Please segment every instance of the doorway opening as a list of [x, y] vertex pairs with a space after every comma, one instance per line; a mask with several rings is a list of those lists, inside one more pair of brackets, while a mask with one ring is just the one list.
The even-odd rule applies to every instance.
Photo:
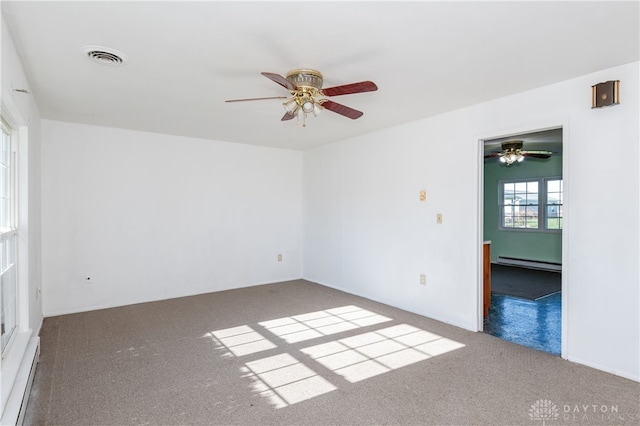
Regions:
[[563, 139], [562, 127], [484, 140], [482, 223], [485, 257], [483, 293], [485, 300], [482, 328], [484, 332], [509, 341], [560, 356], [562, 349], [562, 232], [564, 226]]

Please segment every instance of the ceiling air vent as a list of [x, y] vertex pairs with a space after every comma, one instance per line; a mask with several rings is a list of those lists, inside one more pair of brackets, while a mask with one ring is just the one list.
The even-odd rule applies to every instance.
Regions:
[[85, 46], [83, 50], [88, 58], [93, 61], [100, 64], [111, 66], [121, 66], [125, 64], [128, 59], [125, 54], [114, 49], [104, 47], [100, 46]]

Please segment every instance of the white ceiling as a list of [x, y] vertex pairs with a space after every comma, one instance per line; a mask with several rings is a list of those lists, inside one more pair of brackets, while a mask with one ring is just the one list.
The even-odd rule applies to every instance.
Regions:
[[[338, 2], [104, 1], [4, 1], [1, 7], [43, 118], [300, 150], [343, 139], [639, 60], [639, 2], [566, 2], [415, 2]], [[372, 79], [380, 87], [378, 91], [331, 98], [335, 101], [365, 112], [363, 117], [354, 121], [326, 110], [303, 128], [292, 121], [280, 122], [284, 110], [279, 99], [225, 104], [226, 99], [289, 95], [285, 89], [259, 74], [262, 70], [283, 75], [294, 68], [312, 68], [323, 72], [326, 87]], [[130, 58], [122, 68], [102, 65], [88, 60], [82, 48], [90, 44], [119, 50]]]

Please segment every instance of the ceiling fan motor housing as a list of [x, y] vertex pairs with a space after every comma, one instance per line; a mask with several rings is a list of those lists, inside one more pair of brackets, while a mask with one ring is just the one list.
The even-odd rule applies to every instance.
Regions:
[[523, 147], [523, 142], [518, 140], [514, 141], [503, 142], [502, 147], [503, 151], [510, 151], [521, 150]]
[[309, 69], [297, 69], [291, 71], [286, 75], [286, 79], [299, 89], [313, 89], [309, 91], [319, 91], [322, 87], [323, 82], [323, 78], [322, 74], [318, 71]]

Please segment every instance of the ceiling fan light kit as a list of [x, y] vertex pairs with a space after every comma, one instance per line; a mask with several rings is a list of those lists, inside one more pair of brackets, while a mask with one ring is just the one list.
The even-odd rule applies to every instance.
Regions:
[[261, 74], [290, 91], [290, 97], [269, 97], [229, 100], [225, 102], [234, 102], [273, 99], [286, 99], [283, 105], [286, 112], [280, 121], [286, 121], [295, 118], [297, 123], [305, 127], [307, 116], [312, 113], [315, 118], [324, 108], [351, 119], [356, 119], [362, 116], [362, 112], [326, 99], [326, 97], [374, 91], [378, 89], [374, 82], [366, 81], [322, 89], [323, 77], [319, 71], [308, 69], [296, 69], [287, 73], [285, 78], [276, 73], [262, 72]]
[[524, 156], [518, 151], [511, 152], [507, 153], [500, 157], [500, 162], [504, 163], [508, 166], [516, 162], [521, 162], [524, 160]]

